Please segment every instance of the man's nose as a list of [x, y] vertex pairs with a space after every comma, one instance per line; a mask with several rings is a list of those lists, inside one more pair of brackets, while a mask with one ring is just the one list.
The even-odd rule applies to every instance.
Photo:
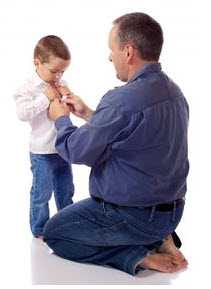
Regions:
[[112, 62], [112, 55], [110, 54], [108, 59], [109, 59], [110, 62]]

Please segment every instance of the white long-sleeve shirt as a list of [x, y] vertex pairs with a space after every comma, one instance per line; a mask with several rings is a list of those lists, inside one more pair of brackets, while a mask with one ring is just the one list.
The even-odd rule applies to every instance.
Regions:
[[31, 126], [30, 147], [29, 145], [30, 152], [37, 154], [46, 154], [57, 153], [55, 148], [55, 144], [57, 133], [55, 128], [54, 121], [50, 120], [47, 115], [49, 104], [49, 99], [44, 93], [47, 84], [40, 78], [35, 71], [31, 78], [27, 79], [26, 83], [21, 87], [17, 91], [14, 96], [16, 103], [16, 107], [18, 118], [23, 121], [27, 121]]

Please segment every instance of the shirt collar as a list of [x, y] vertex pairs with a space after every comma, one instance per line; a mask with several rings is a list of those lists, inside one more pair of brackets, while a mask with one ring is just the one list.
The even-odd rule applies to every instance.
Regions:
[[[32, 73], [32, 75], [30, 79], [32, 82], [34, 86], [38, 86], [40, 85], [47, 84], [47, 82], [45, 82], [45, 81], [41, 79], [36, 70]], [[65, 85], [67, 85], [66, 81], [62, 79], [59, 80], [60, 84]]]
[[31, 79], [33, 83], [34, 86], [38, 86], [44, 83], [45, 83], [40, 77], [36, 71], [34, 71], [34, 73], [32, 75]]
[[157, 72], [161, 71], [162, 67], [161, 69], [161, 64], [159, 63], [152, 63], [148, 64], [145, 64], [141, 69], [137, 71], [134, 75], [128, 82], [128, 83], [132, 82], [138, 78], [142, 75], [146, 73], [153, 72]]

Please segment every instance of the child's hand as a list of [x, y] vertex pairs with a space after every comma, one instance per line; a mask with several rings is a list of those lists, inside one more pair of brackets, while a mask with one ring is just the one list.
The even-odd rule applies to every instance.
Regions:
[[66, 86], [61, 85], [57, 84], [56, 87], [57, 91], [63, 96], [68, 96], [72, 94], [73, 94], [70, 89]]
[[48, 97], [49, 101], [52, 101], [57, 98], [60, 99], [60, 95], [55, 86], [54, 88], [52, 85], [48, 84], [44, 92], [44, 94]]
[[63, 103], [60, 102], [59, 99], [54, 99], [56, 100], [52, 101], [49, 107], [48, 114], [48, 116], [50, 119], [55, 121], [58, 118], [62, 116], [69, 116], [70, 112], [69, 106], [67, 104]]

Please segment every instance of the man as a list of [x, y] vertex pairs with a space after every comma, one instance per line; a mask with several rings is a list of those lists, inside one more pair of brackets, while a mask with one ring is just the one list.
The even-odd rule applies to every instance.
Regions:
[[56, 144], [57, 151], [67, 162], [78, 164], [84, 164], [91, 167], [89, 188], [91, 197], [67, 207], [51, 219], [46, 225], [44, 235], [45, 240], [57, 255], [70, 260], [112, 266], [133, 275], [141, 269], [152, 269], [164, 272], [175, 272], [187, 266], [187, 262], [182, 254], [175, 246], [171, 236], [181, 219], [183, 212], [186, 189], [186, 178], [188, 173], [187, 142], [188, 108], [186, 101], [179, 87], [163, 73], [158, 62], [163, 42], [162, 30], [159, 24], [148, 15], [141, 13], [131, 13], [123, 16], [115, 20], [109, 38], [109, 44], [111, 51], [109, 59], [114, 65], [118, 78], [127, 84], [109, 91], [102, 98], [95, 112], [85, 105], [79, 97], [71, 94], [66, 101], [76, 115], [85, 119], [86, 124], [78, 128], [71, 123], [67, 106], [56, 100], [52, 102], [49, 111], [49, 115], [55, 122], [58, 134]]

